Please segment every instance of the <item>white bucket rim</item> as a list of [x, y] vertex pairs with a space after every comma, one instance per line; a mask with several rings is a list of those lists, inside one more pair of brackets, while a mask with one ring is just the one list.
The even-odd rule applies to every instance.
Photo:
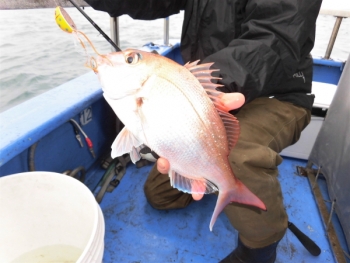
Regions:
[[81, 254], [78, 259], [77, 262], [81, 262], [82, 261], [80, 260], [85, 258], [95, 238], [98, 226], [99, 213], [98, 208], [98, 204], [93, 194], [90, 190], [85, 184], [74, 178], [67, 175], [55, 172], [45, 171], [28, 171], [30, 172], [25, 172], [13, 174], [8, 175], [0, 177], [0, 180], [4, 179], [8, 179], [10, 177], [19, 177], [31, 175], [36, 174], [44, 174], [50, 176], [56, 176], [56, 177], [60, 176], [64, 176], [74, 184], [83, 189], [84, 187], [84, 191], [91, 193], [87, 195], [90, 200], [96, 204], [97, 205], [93, 206], [94, 214], [93, 225], [91, 234], [87, 243]]

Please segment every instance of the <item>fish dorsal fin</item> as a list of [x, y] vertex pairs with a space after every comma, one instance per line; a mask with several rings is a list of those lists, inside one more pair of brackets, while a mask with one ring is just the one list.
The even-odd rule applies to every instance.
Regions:
[[216, 108], [222, 120], [225, 127], [228, 140], [229, 151], [234, 147], [238, 139], [240, 131], [239, 123], [237, 119], [232, 115], [229, 112], [230, 109], [226, 108], [223, 104], [221, 104], [219, 99], [224, 93], [217, 90], [217, 88], [224, 86], [222, 85], [210, 82], [213, 79], [218, 80], [221, 78], [213, 77], [211, 73], [218, 70], [215, 69], [211, 70], [210, 68], [214, 63], [207, 63], [198, 65], [199, 60], [198, 60], [191, 63], [187, 63], [185, 66], [198, 80], [201, 84]]
[[138, 140], [129, 130], [124, 127], [120, 132], [114, 141], [111, 147], [112, 148], [111, 157], [114, 158], [121, 156], [126, 153], [130, 153], [131, 158], [134, 163], [140, 159], [140, 156], [136, 148], [143, 144], [143, 143]]
[[240, 132], [240, 129], [239, 122], [236, 117], [229, 113], [225, 111], [221, 110], [217, 108], [219, 114], [222, 120], [225, 127], [226, 132], [228, 141], [229, 150], [231, 150], [236, 144], [238, 140]]
[[198, 59], [197, 61], [190, 63], [185, 64], [185, 66], [198, 80], [209, 95], [217, 95], [222, 94], [222, 92], [215, 90], [218, 88], [223, 86], [223, 85], [212, 83], [211, 80], [214, 79], [218, 80], [222, 78], [212, 77], [211, 73], [219, 70], [216, 69], [210, 70], [210, 67], [214, 64], [212, 63], [208, 63], [197, 65], [199, 61]]
[[193, 193], [206, 194], [216, 192], [218, 191], [218, 188], [211, 182], [203, 178], [196, 178], [188, 176], [183, 176], [171, 169], [169, 171], [170, 182], [172, 187], [176, 188], [181, 191], [187, 193]]

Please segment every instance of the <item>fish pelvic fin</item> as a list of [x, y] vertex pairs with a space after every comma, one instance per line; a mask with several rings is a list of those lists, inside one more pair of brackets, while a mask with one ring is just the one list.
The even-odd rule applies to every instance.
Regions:
[[190, 193], [207, 194], [212, 193], [218, 191], [218, 188], [213, 183], [208, 180], [204, 178], [197, 178], [189, 176], [182, 175], [178, 173], [171, 169], [169, 171], [170, 183], [172, 187], [176, 188], [181, 191], [186, 193]]
[[217, 84], [210, 81], [213, 80], [218, 80], [221, 78], [213, 77], [211, 73], [219, 70], [215, 69], [209, 69], [215, 63], [207, 63], [198, 65], [199, 60], [189, 63], [185, 64], [185, 67], [196, 77], [203, 87], [212, 101], [222, 120], [226, 131], [228, 142], [229, 151], [235, 146], [239, 138], [240, 130], [239, 122], [236, 117], [229, 113], [230, 109], [221, 103], [220, 98], [224, 93], [216, 89], [224, 85]]
[[134, 164], [137, 160], [138, 161], [141, 157], [138, 152], [138, 147], [142, 145], [143, 143], [136, 138], [125, 126], [120, 132], [113, 143], [112, 144], [111, 149], [112, 147], [111, 157], [114, 158], [121, 156], [126, 153], [130, 153], [131, 160], [132, 160]]
[[236, 182], [236, 187], [231, 189], [228, 191], [219, 191], [217, 202], [210, 222], [209, 228], [211, 232], [219, 214], [223, 211], [226, 206], [232, 202], [248, 205], [254, 206], [262, 210], [267, 211], [265, 204], [254, 194], [240, 181], [238, 179]]

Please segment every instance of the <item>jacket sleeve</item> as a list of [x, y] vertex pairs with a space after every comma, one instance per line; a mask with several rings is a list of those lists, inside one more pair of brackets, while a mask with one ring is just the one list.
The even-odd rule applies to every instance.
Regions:
[[231, 41], [227, 47], [205, 58], [203, 62], [214, 62], [214, 67], [219, 68], [222, 79], [220, 82], [225, 85], [224, 91], [229, 92], [240, 92], [244, 94], [247, 102], [252, 100], [257, 97], [267, 95], [272, 93], [282, 85], [288, 78], [292, 78], [293, 75], [309, 54], [314, 44], [315, 24], [321, 3], [321, 0], [283, 0], [279, 1], [271, 0], [248, 0], [245, 9], [245, 14], [239, 37]]
[[111, 17], [117, 17], [126, 14], [135, 19], [146, 20], [150, 20], [167, 17], [171, 15], [179, 13], [179, 11], [183, 9], [186, 2], [186, 0], [86, 0], [87, 3], [92, 7], [97, 10], [108, 12]]

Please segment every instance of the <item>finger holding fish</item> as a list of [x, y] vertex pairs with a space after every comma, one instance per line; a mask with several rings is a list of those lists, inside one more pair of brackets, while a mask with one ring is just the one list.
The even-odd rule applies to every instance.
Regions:
[[228, 110], [229, 111], [237, 109], [244, 105], [245, 99], [244, 95], [241, 93], [224, 93], [220, 95], [219, 94], [220, 101]]

